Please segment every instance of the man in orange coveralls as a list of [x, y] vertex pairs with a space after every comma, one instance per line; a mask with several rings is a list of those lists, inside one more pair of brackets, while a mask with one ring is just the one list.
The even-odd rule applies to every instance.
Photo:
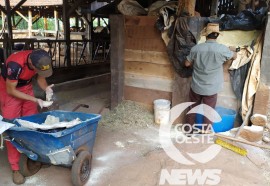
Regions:
[[[33, 88], [31, 82], [33, 77], [37, 74], [37, 81], [40, 88], [46, 91], [46, 95], [47, 99], [52, 97], [53, 93], [52, 87], [53, 85], [48, 86], [45, 78], [51, 76], [52, 74], [51, 58], [46, 51], [40, 49], [35, 50], [30, 50], [22, 51], [15, 53], [11, 54], [7, 59], [1, 70], [0, 85], [0, 97], [2, 116], [6, 119], [12, 119], [24, 116], [32, 115], [38, 113], [37, 106], [38, 105], [42, 108], [44, 105], [44, 101], [35, 97], [34, 96]], [[9, 163], [13, 172], [13, 182], [16, 184], [22, 184], [25, 182], [25, 178], [19, 171], [19, 164], [20, 154], [14, 146], [8, 141], [6, 141], [7, 150]]]

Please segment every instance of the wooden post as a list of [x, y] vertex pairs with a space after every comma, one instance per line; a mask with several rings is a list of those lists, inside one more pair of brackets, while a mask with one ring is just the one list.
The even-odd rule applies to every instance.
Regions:
[[15, 27], [16, 24], [14, 14], [12, 14], [12, 24], [15, 29], [16, 25]]
[[3, 11], [1, 11], [2, 21], [2, 30], [4, 30], [5, 24], [5, 15]]
[[270, 64], [269, 66], [270, 56], [269, 54], [270, 53], [266, 52], [270, 50], [270, 39], [269, 41], [270, 34], [269, 29], [270, 31], [270, 12], [268, 12], [268, 17], [265, 30], [265, 33], [263, 45], [263, 50], [261, 62], [261, 79], [260, 81], [266, 84], [270, 87]]
[[8, 34], [7, 33], [3, 33], [3, 41], [4, 39], [3, 43], [4, 55], [4, 62], [11, 53], [10, 49], [9, 51], [10, 47], [7, 45], [9, 45], [9, 41]]
[[48, 30], [48, 22], [47, 17], [44, 17], [44, 29], [47, 30]]
[[28, 37], [30, 38], [32, 35], [32, 11], [30, 10], [28, 10]]
[[111, 67], [111, 108], [113, 108], [117, 106], [123, 99], [124, 85], [124, 38], [123, 36], [125, 35], [124, 30], [124, 17], [121, 15], [110, 15], [111, 35], [111, 50], [110, 55]]
[[[92, 17], [91, 14], [87, 14], [85, 21], [86, 23], [86, 39], [90, 40], [92, 39], [91, 32], [92, 26], [92, 22], [89, 23], [89, 20], [93, 19], [90, 17]], [[91, 59], [88, 59], [92, 61], [92, 55], [93, 43], [91, 42], [90, 41], [87, 47], [87, 50], [89, 54], [89, 58]]]
[[75, 18], [75, 22], [76, 32], [80, 31], [79, 30], [78, 27], [79, 29], [79, 23], [78, 14]]
[[212, 16], [217, 17], [218, 11], [218, 2], [220, 1], [216, 0], [212, 0], [211, 3], [211, 11], [210, 16]]
[[45, 38], [47, 36], [47, 32], [46, 32], [48, 29], [48, 24], [47, 17], [45, 17], [43, 18], [44, 24], [44, 32], [45, 30], [44, 34]]
[[13, 37], [12, 28], [12, 23], [11, 18], [12, 14], [10, 5], [10, 1], [9, 0], [5, 0], [5, 3], [6, 13], [7, 11], [6, 16], [7, 21], [8, 35], [8, 45], [7, 47], [9, 48], [5, 49], [9, 52], [7, 52], [7, 56], [9, 56], [11, 53], [13, 47], [11, 46], [13, 46], [12, 41]]
[[68, 67], [72, 66], [71, 65], [71, 53], [70, 48], [71, 50], [70, 46], [71, 42], [70, 41], [70, 17], [68, 11], [69, 13], [69, 8], [70, 8], [68, 4], [68, 0], [63, 0], [63, 16], [64, 32], [64, 38], [66, 41], [66, 46], [65, 59]]
[[260, 83], [258, 89], [256, 93], [254, 104], [253, 114], [258, 113], [256, 114], [261, 114], [266, 115], [269, 113], [270, 97], [270, 75], [269, 70], [270, 72], [270, 67], [269, 63], [270, 57], [268, 52], [270, 49], [270, 40], [268, 39], [270, 36], [270, 31], [269, 33], [270, 27], [270, 14], [268, 11], [268, 18], [266, 22], [265, 34], [263, 44], [262, 54], [260, 72]]
[[178, 0], [178, 11], [177, 15], [181, 15], [182, 14], [192, 16], [196, 15], [195, 14], [195, 10], [196, 0]]
[[55, 26], [55, 30], [56, 32], [59, 31], [59, 24], [58, 17], [58, 13], [56, 9], [54, 9], [54, 18]]

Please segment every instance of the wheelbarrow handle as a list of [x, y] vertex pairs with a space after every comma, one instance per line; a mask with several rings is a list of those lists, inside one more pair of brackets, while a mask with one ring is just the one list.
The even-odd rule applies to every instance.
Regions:
[[27, 154], [27, 157], [35, 161], [38, 159], [38, 155], [34, 153], [33, 152], [26, 149], [21, 146], [20, 144], [13, 140], [10, 140], [10, 141], [15, 148], [17, 148], [18, 151], [24, 153], [26, 156]]

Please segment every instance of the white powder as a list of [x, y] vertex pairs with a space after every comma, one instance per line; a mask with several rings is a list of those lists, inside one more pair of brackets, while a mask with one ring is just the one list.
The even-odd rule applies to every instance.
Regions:
[[114, 143], [117, 147], [122, 148], [126, 147], [125, 146], [122, 142], [118, 141]]

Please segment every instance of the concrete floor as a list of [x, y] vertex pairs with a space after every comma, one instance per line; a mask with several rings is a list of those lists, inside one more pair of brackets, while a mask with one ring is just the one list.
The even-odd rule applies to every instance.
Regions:
[[[268, 185], [267, 180], [270, 170], [268, 165], [269, 161], [265, 160], [261, 165], [256, 165], [246, 157], [241, 156], [224, 148], [213, 160], [206, 164], [197, 164], [193, 166], [182, 165], [169, 158], [161, 148], [159, 141], [158, 126], [151, 126], [145, 129], [140, 129], [126, 128], [115, 130], [115, 129], [100, 125], [98, 128], [93, 154], [91, 177], [86, 185], [97, 186], [154, 186], [159, 185], [159, 182], [161, 169], [166, 169], [170, 170], [175, 169], [222, 169], [221, 182], [217, 185], [228, 186], [261, 186]], [[90, 108], [79, 108], [78, 111], [89, 113], [104, 113], [107, 109], [101, 109], [108, 106], [110, 95], [109, 86], [98, 85], [94, 87], [88, 87], [73, 91], [67, 91], [64, 93], [56, 93], [61, 104], [60, 109], [65, 110], [71, 110], [80, 103], [89, 104]], [[24, 185], [31, 186], [71, 186], [71, 169], [58, 166], [51, 166], [47, 168], [43, 168], [34, 176], [28, 177]], [[14, 185], [11, 180], [11, 174], [5, 150], [0, 151], [0, 186], [10, 186]], [[186, 152], [197, 151], [208, 146], [204, 144], [196, 144], [192, 145], [181, 145], [179, 148]]]

